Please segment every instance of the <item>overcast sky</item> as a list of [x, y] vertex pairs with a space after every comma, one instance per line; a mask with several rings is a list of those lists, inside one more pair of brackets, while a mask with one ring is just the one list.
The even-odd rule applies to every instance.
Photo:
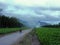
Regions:
[[41, 6], [46, 7], [44, 6], [49, 7], [47, 6], [51, 7], [55, 7], [53, 6], [60, 7], [60, 0], [0, 0], [0, 2], [10, 4], [14, 5], [18, 5], [29, 6]]
[[42, 21], [46, 21], [52, 23], [52, 22], [55, 23], [60, 21], [60, 0], [0, 0], [0, 8], [3, 8], [4, 9], [4, 13], [9, 15], [6, 16], [13, 16], [23, 19], [21, 20], [26, 20], [32, 22], [37, 21], [35, 20]]

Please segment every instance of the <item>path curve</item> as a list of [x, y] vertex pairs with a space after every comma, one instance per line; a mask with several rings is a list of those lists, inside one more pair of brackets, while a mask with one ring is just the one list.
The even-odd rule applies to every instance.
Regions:
[[0, 45], [11, 45], [15, 43], [17, 41], [19, 40], [17, 39], [21, 40], [24, 36], [25, 35], [32, 31], [32, 29], [28, 29], [26, 30], [21, 31], [23, 32], [19, 32], [19, 31], [5, 36], [1, 38], [0, 39]]

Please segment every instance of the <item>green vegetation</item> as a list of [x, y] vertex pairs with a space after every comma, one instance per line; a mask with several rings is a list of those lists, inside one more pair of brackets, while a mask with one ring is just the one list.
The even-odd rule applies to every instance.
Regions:
[[0, 30], [0, 34], [5, 34], [17, 31], [27, 28], [20, 22], [20, 20], [15, 17], [9, 17], [2, 14], [4, 13], [1, 13], [3, 10], [4, 9], [0, 9]]
[[21, 27], [25, 26], [21, 23], [20, 23], [19, 19], [18, 19], [14, 17], [9, 17], [2, 15], [0, 15], [0, 28], [7, 28], [5, 27], [12, 28]]
[[60, 28], [60, 23], [56, 24], [51, 25], [53, 24], [44, 25], [41, 27], [45, 27], [54, 28]]
[[38, 38], [39, 40], [42, 44], [43, 45], [60, 45], [60, 28], [36, 28], [35, 30]]
[[23, 27], [21, 28], [0, 28], [0, 34], [5, 34], [15, 32], [21, 30], [26, 29], [28, 28]]

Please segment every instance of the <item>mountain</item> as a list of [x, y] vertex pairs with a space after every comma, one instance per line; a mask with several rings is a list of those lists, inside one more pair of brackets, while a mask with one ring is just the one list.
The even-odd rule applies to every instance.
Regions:
[[36, 22], [38, 21], [32, 22], [34, 23], [29, 23], [29, 22], [25, 20], [21, 20], [19, 21], [25, 25], [25, 26], [30, 27], [40, 27], [45, 25], [49, 25], [49, 23], [40, 21]]
[[26, 16], [26, 17], [22, 15], [18, 15], [18, 17], [17, 14], [5, 13], [3, 14], [6, 16], [12, 17], [16, 17], [16, 18], [20, 20], [19, 21], [23, 24], [28, 27], [39, 27], [44, 25], [48, 25], [50, 23], [39, 21], [41, 20], [31, 18], [31, 17]]
[[43, 22], [39, 21], [39, 22], [41, 26], [48, 25], [50, 24], [46, 22]]

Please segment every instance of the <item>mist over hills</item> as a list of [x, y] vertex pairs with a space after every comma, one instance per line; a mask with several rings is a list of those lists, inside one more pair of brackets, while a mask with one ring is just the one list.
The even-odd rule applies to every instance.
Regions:
[[[38, 27], [44, 25], [51, 24], [55, 24], [59, 22], [60, 22], [60, 8], [54, 7], [56, 8], [52, 7], [54, 8], [41, 7], [34, 7], [36, 6], [32, 7], [28, 7], [19, 5], [15, 6], [17, 5], [11, 5], [4, 3], [0, 3], [0, 9], [4, 9], [3, 10], [1, 13], [6, 16], [13, 17], [15, 17], [19, 19], [21, 23], [22, 23], [27, 26], [32, 27], [36, 27], [37, 26]], [[40, 21], [40, 22], [39, 23], [39, 21]]]

